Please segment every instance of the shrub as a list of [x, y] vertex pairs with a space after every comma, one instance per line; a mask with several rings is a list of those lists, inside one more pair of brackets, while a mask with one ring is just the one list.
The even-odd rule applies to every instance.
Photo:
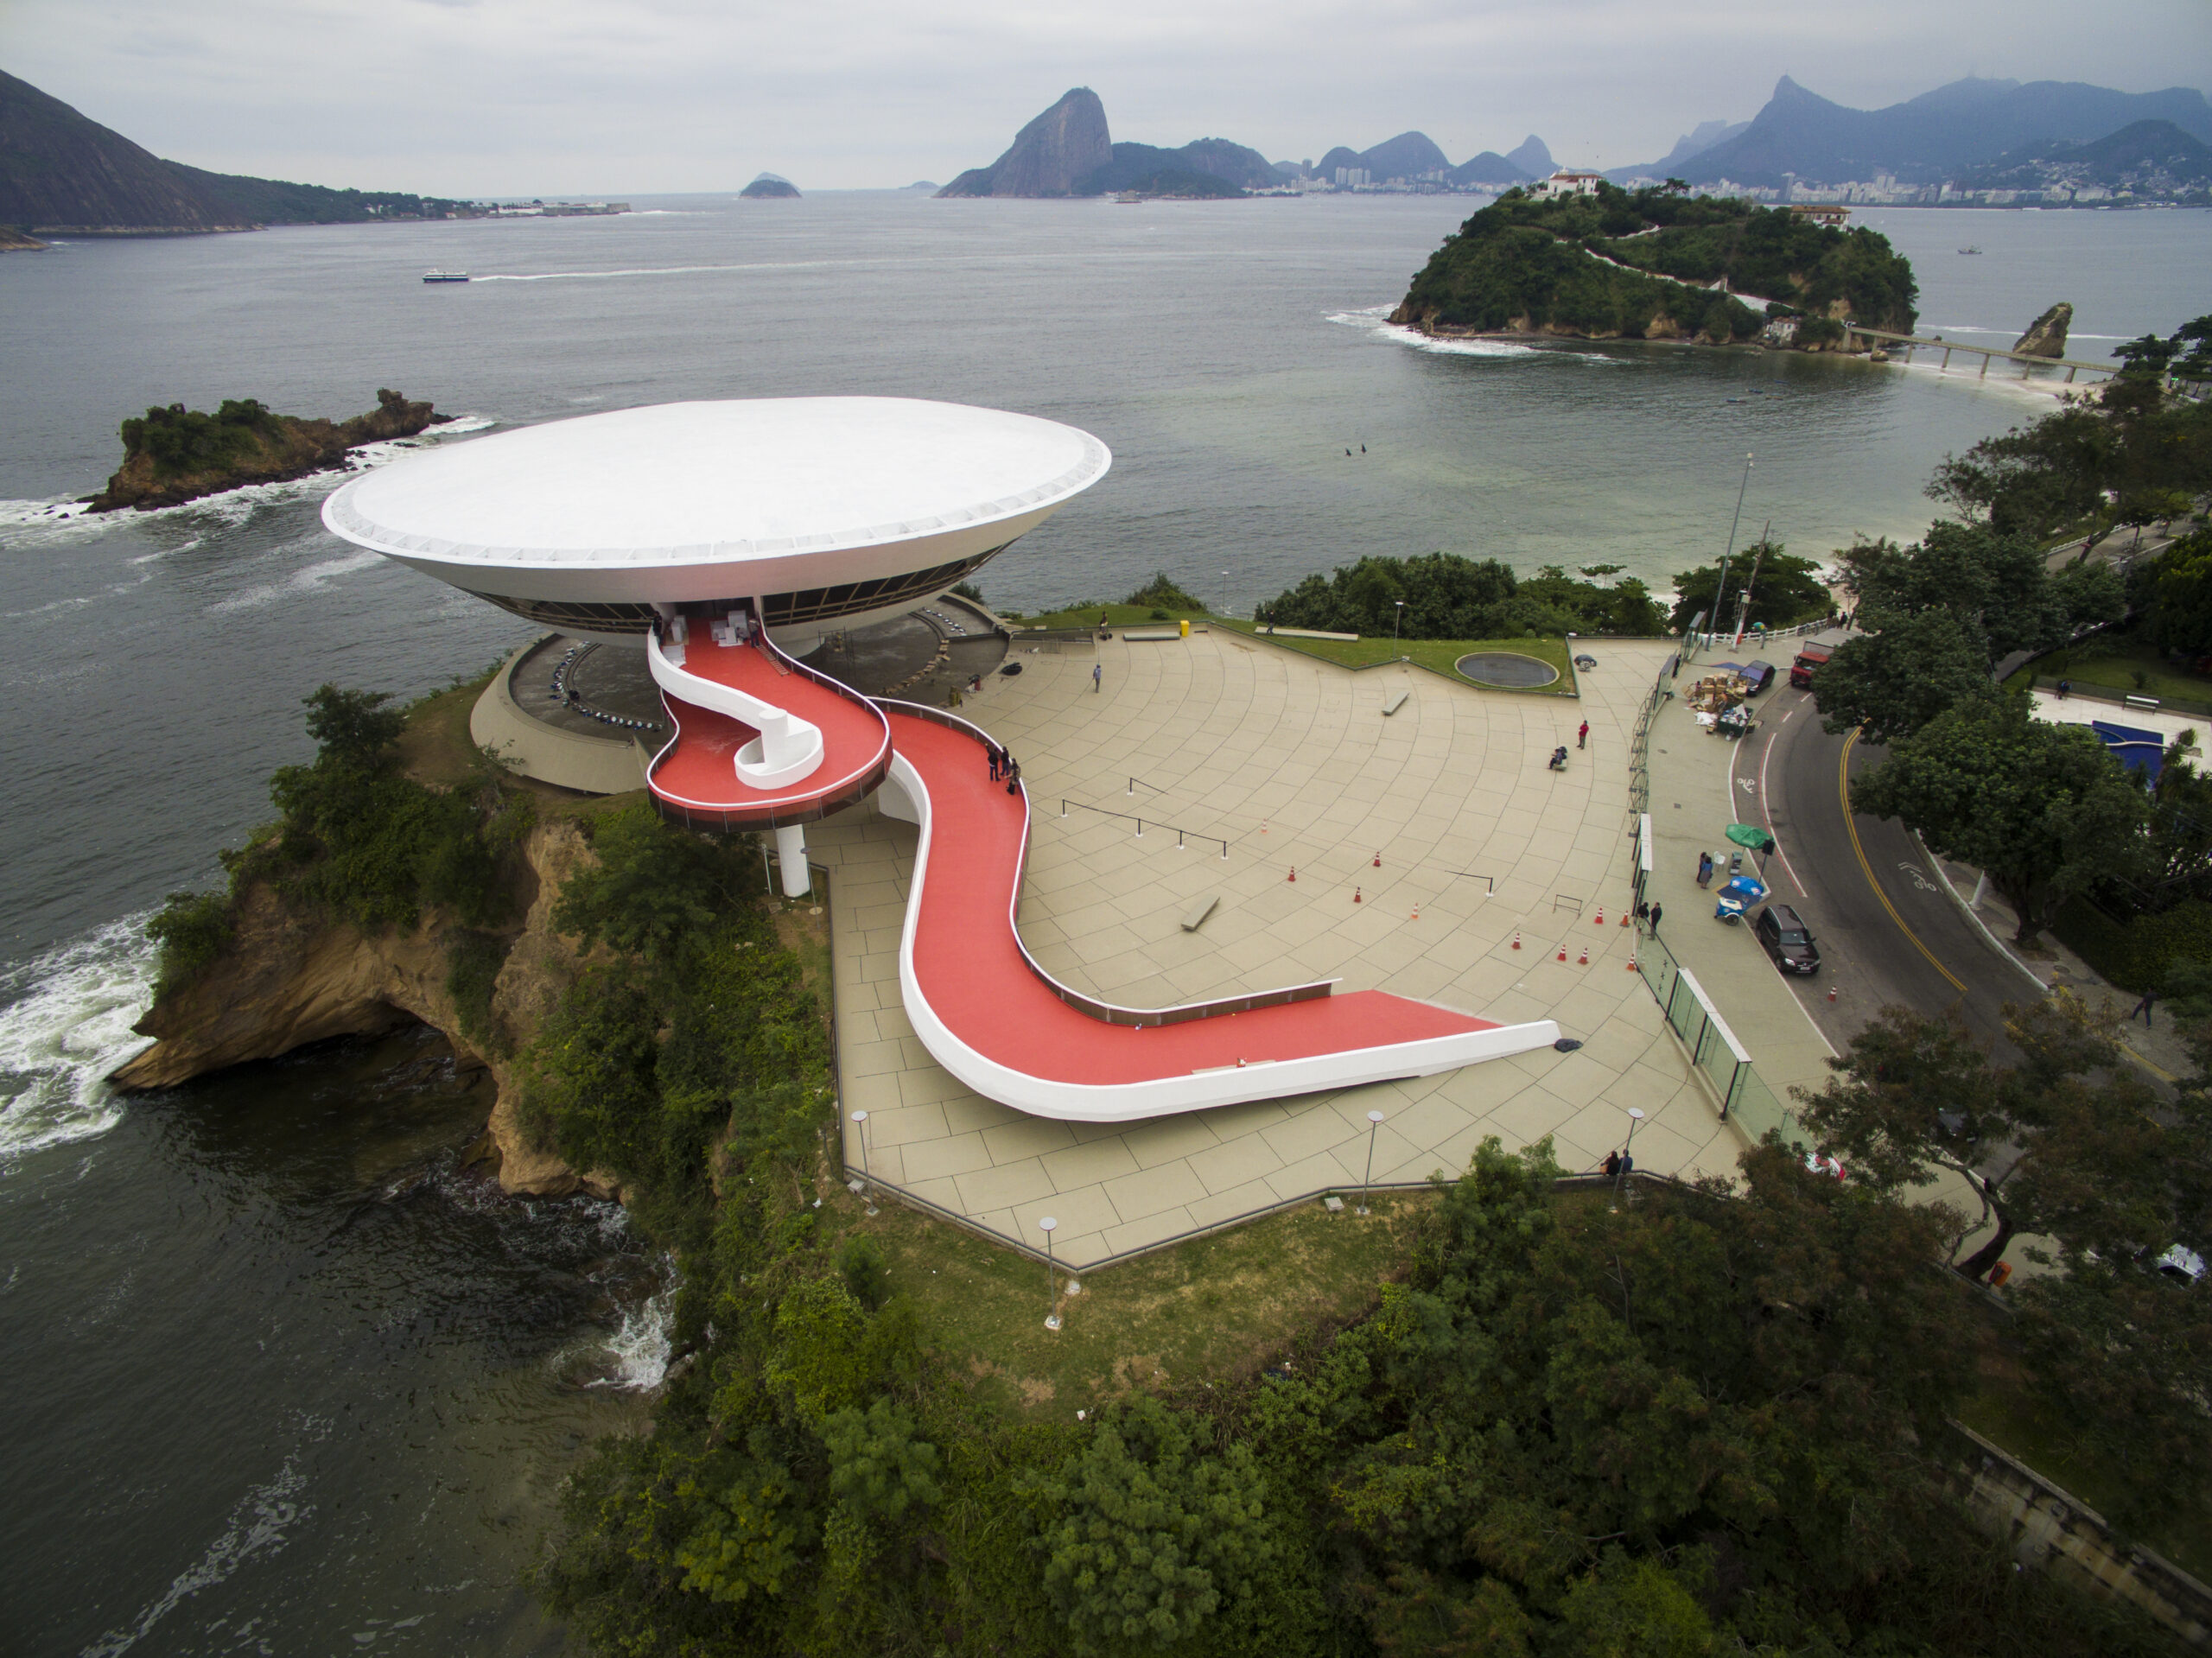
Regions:
[[213, 891], [196, 893], [181, 892], [170, 894], [162, 909], [149, 922], [147, 931], [159, 946], [156, 995], [167, 995], [188, 982], [219, 958], [232, 937], [232, 899], [226, 892]]

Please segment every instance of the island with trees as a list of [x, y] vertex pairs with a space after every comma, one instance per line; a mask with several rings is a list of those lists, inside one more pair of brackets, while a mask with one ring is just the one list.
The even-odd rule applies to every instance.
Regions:
[[399, 391], [382, 388], [374, 410], [341, 421], [277, 414], [254, 398], [225, 400], [214, 413], [188, 410], [181, 403], [149, 408], [144, 416], [126, 419], [120, 427], [125, 457], [105, 488], [86, 502], [96, 511], [171, 506], [242, 486], [288, 480], [342, 466], [349, 451], [369, 443], [416, 436], [442, 419], [429, 401], [410, 401]]
[[1836, 349], [1847, 339], [1844, 322], [1908, 334], [1916, 317], [1916, 286], [1909, 262], [1872, 229], [1824, 226], [1785, 208], [1769, 209], [1741, 200], [1690, 195], [1677, 181], [1631, 192], [1601, 181], [1593, 194], [1539, 197], [1516, 188], [1472, 216], [1432, 256], [1389, 320], [1436, 336], [1503, 334], [1726, 343], [1761, 339], [1806, 350]]

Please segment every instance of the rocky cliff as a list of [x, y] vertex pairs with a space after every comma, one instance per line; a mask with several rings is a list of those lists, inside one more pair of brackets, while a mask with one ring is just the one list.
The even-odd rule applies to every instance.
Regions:
[[124, 461], [90, 504], [95, 511], [162, 508], [244, 485], [285, 480], [340, 466], [349, 450], [366, 443], [415, 435], [439, 420], [430, 402], [410, 402], [397, 391], [379, 390], [378, 409], [340, 422], [276, 414], [252, 399], [226, 401], [214, 415], [186, 410], [182, 404], [149, 409], [145, 416], [122, 422]]
[[2012, 350], [2023, 354], [2056, 359], [2063, 357], [2074, 308], [2069, 302], [2062, 302], [2053, 306], [2036, 320], [2015, 343]]
[[10, 226], [0, 225], [0, 251], [45, 251], [49, 245], [36, 238], [25, 235]]
[[1009, 148], [989, 167], [966, 170], [938, 193], [939, 197], [1054, 197], [1076, 194], [1078, 185], [1113, 160], [1113, 149], [1103, 103], [1090, 88], [1077, 86], [1022, 128]]
[[619, 1196], [611, 1179], [578, 1172], [528, 1142], [519, 1122], [505, 1053], [520, 1045], [550, 1013], [576, 963], [575, 947], [551, 928], [550, 912], [561, 883], [594, 855], [574, 821], [559, 820], [534, 827], [522, 848], [535, 886], [522, 927], [512, 933], [490, 1003], [493, 1023], [510, 1038], [495, 1055], [467, 1039], [448, 982], [454, 950], [468, 935], [435, 912], [414, 931], [374, 935], [287, 900], [266, 883], [257, 882], [238, 896], [231, 943], [214, 963], [159, 1001], [137, 1026], [156, 1044], [114, 1073], [115, 1085], [132, 1090], [170, 1086], [230, 1065], [276, 1057], [306, 1044], [341, 1036], [375, 1033], [415, 1020], [445, 1034], [464, 1060], [488, 1069], [499, 1089], [488, 1129], [500, 1158], [499, 1181], [511, 1192], [555, 1197], [581, 1189]]

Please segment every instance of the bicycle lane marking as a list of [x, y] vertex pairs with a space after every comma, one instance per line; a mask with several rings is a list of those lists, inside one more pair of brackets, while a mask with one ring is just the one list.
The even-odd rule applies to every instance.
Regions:
[[1928, 962], [1963, 996], [1968, 993], [1966, 986], [1940, 962], [1903, 918], [1876, 878], [1861, 845], [1850, 801], [1847, 769], [1850, 753], [1859, 739], [1859, 732], [1855, 728], [1846, 740], [1840, 755], [1838, 776], [1839, 800], [1847, 833], [1864, 876], [1887, 914]]

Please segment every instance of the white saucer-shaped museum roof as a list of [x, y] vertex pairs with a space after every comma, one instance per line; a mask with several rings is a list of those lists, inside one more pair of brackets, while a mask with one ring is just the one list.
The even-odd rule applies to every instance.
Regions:
[[352, 480], [327, 500], [322, 518], [334, 532], [380, 551], [445, 563], [576, 570], [636, 565], [714, 564], [894, 543], [1046, 511], [1094, 483], [1111, 465], [1107, 448], [1087, 432], [1034, 416], [940, 402], [885, 397], [806, 397], [665, 403], [556, 422], [412, 454]]

